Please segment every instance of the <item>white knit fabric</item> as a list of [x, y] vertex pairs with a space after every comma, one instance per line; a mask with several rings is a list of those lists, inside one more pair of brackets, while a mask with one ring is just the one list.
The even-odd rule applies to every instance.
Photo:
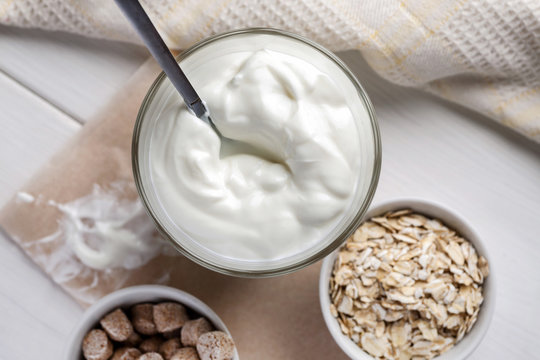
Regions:
[[[375, 71], [389, 80], [402, 85], [419, 87], [476, 110], [540, 142], [540, 0], [278, 0], [147, 0], [142, 3], [171, 47], [181, 49], [212, 34], [243, 27], [264, 26], [286, 29], [306, 36], [334, 50], [358, 49]], [[112, 0], [0, 0], [0, 22], [11, 25], [68, 31], [89, 36], [139, 42], [137, 37]]]

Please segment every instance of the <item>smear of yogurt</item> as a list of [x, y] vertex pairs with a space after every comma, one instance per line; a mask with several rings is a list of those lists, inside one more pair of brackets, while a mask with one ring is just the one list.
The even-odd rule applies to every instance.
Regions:
[[118, 195], [121, 185], [114, 184], [110, 189], [104, 189], [97, 185], [94, 185], [92, 192], [88, 195], [63, 204], [50, 200], [48, 204], [55, 207], [62, 212], [57, 235], [64, 237], [66, 243], [80, 261], [90, 268], [101, 270], [116, 268], [135, 269], [145, 264], [159, 254], [174, 251], [170, 245], [166, 243], [159, 237], [151, 220], [146, 214], [140, 201], [121, 199]]
[[19, 203], [32, 203], [35, 201], [35, 197], [32, 195], [26, 192], [18, 192], [16, 195], [16, 202]]

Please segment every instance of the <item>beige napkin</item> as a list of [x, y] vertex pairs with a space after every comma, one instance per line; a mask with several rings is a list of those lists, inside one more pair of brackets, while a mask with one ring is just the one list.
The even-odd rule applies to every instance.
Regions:
[[[304, 35], [334, 50], [358, 49], [374, 70], [387, 79], [401, 85], [418, 87], [478, 111], [540, 142], [540, 1], [536, 0], [316, 0], [289, 1], [285, 0], [263, 1], [259, 0], [141, 0], [170, 47], [182, 49], [209, 35], [237, 28], [266, 26], [284, 29]], [[12, 25], [68, 31], [90, 36], [138, 42], [137, 36], [111, 0], [7, 0], [0, 3], [0, 23]]]
[[204, 301], [220, 315], [231, 331], [238, 347], [240, 356], [245, 359], [337, 359], [346, 358], [333, 341], [323, 322], [318, 301], [318, 264], [290, 275], [268, 279], [244, 279], [224, 276], [205, 269], [181, 256], [159, 256], [140, 268], [133, 270], [117, 269], [105, 271], [93, 270], [80, 263], [66, 245], [65, 236], [59, 236], [47, 241], [42, 240], [57, 231], [61, 214], [56, 207], [49, 204], [49, 199], [61, 204], [88, 195], [96, 183], [104, 188], [119, 182], [126, 184], [122, 196], [128, 199], [136, 199], [132, 176], [130, 155], [132, 130], [138, 109], [147, 90], [158, 73], [158, 66], [150, 59], [137, 72], [97, 118], [87, 123], [69, 145], [50, 160], [21, 190], [36, 197], [35, 201], [27, 202], [15, 197], [0, 212], [0, 225], [36, 263], [78, 301], [85, 307], [115, 289], [131, 285], [160, 282], [187, 291]]

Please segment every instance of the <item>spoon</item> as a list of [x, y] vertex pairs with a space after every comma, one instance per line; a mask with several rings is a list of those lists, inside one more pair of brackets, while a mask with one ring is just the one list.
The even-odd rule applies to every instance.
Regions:
[[275, 163], [284, 163], [274, 155], [250, 144], [239, 140], [234, 140], [224, 136], [215, 125], [210, 116], [210, 112], [206, 104], [197, 93], [154, 26], [150, 19], [138, 0], [115, 0], [116, 3], [133, 26], [152, 55], [161, 67], [173, 85], [181, 95], [186, 105], [194, 114], [197, 117], [208, 124], [220, 138], [221, 145], [220, 152], [220, 157], [224, 157], [241, 153], [253, 155]]

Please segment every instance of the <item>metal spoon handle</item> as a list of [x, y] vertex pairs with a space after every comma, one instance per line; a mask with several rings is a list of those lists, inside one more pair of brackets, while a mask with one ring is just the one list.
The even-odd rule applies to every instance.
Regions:
[[156, 29], [138, 0], [115, 0], [116, 3], [135, 28], [152, 55], [159, 64], [174, 86], [182, 96], [186, 104], [195, 114], [198, 118], [203, 118], [207, 112], [206, 107], [180, 67]]

